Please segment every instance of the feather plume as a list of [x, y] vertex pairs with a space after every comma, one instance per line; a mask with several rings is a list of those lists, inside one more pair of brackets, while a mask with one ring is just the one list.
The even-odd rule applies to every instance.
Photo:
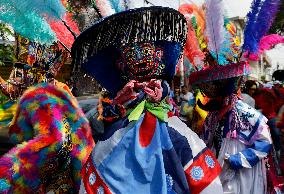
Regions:
[[[72, 45], [74, 41], [74, 37], [72, 34], [61, 21], [52, 21], [48, 24], [50, 24], [51, 28], [56, 34], [57, 38], [69, 48], [71, 48]], [[63, 18], [63, 19], [67, 24], [76, 34], [80, 34], [80, 32], [77, 25], [73, 20], [72, 22], [72, 15], [71, 13], [67, 13]]]
[[218, 59], [216, 54], [215, 52], [211, 52], [212, 56], [217, 60], [218, 60], [218, 64], [221, 65], [227, 65], [229, 63], [227, 59], [228, 58], [233, 55], [231, 49], [231, 44], [230, 40], [232, 36], [231, 35], [227, 30], [225, 33], [225, 38], [223, 43], [218, 54]]
[[122, 0], [109, 0], [112, 6], [116, 13], [123, 11], [124, 10], [123, 6], [124, 7], [126, 6], [122, 4], [124, 3], [120, 1]]
[[254, 61], [258, 61], [259, 59], [259, 55], [261, 55], [265, 50], [269, 50], [270, 49], [275, 45], [282, 43], [284, 43], [284, 37], [276, 34], [271, 34], [267, 36], [265, 36], [260, 40], [259, 44], [259, 48], [257, 53], [253, 53], [248, 56], [248, 52], [246, 55], [250, 60]]
[[265, 36], [269, 30], [274, 20], [276, 15], [279, 10], [279, 7], [281, 3], [281, 0], [265, 0], [262, 5], [260, 10], [258, 16], [255, 26], [256, 32], [256, 41], [259, 42], [263, 36]]
[[225, 18], [224, 22], [224, 26], [225, 26], [227, 31], [233, 36], [235, 36], [236, 32], [236, 28], [234, 24], [230, 21], [228, 20], [230, 19]]
[[202, 32], [203, 33], [205, 29], [206, 24], [205, 19], [205, 13], [203, 9], [201, 8], [203, 7], [198, 7], [197, 5], [193, 4], [192, 6], [193, 10], [193, 14], [195, 15], [197, 22], [198, 26], [201, 28]]
[[208, 38], [208, 48], [210, 52], [214, 52], [216, 55], [217, 59], [224, 41], [224, 31], [225, 33], [224, 24], [224, 16], [223, 5], [221, 0], [208, 0], [204, 3], [206, 3], [206, 22], [207, 20], [206, 27], [206, 34]]
[[112, 7], [110, 2], [107, 0], [96, 0], [96, 5], [98, 9], [99, 9], [102, 16], [105, 17], [111, 15], [115, 13], [115, 9], [112, 8], [114, 7]]
[[244, 39], [243, 50], [246, 51], [253, 53], [257, 51], [257, 42], [255, 34], [255, 29], [256, 31], [255, 25], [256, 21], [259, 11], [261, 4], [261, 0], [253, 0], [251, 7], [251, 9], [248, 13], [247, 15], [247, 19], [246, 26], [244, 32]]
[[193, 14], [195, 18], [196, 22], [197, 25], [201, 28], [202, 32], [204, 31], [205, 27], [205, 14], [203, 10], [195, 4], [183, 4], [179, 7], [179, 11], [185, 15], [186, 14]]
[[196, 67], [192, 65], [187, 57], [185, 57], [184, 60], [184, 74], [187, 78], [192, 72], [196, 71]]
[[9, 0], [2, 0], [0, 10], [1, 14], [0, 15], [0, 20], [12, 26], [15, 31], [16, 32], [29, 39], [33, 41], [39, 42], [50, 45], [54, 41], [56, 41], [56, 37], [54, 32], [51, 29], [49, 25], [45, 19], [41, 17], [35, 12], [31, 10], [30, 11], [18, 9], [16, 5], [15, 5]]
[[188, 27], [188, 31], [187, 38], [185, 46], [184, 51], [185, 56], [190, 60], [190, 63], [196, 65], [194, 66], [199, 66], [203, 64], [201, 63], [200, 65], [200, 63], [204, 58], [205, 57], [203, 52], [200, 50], [197, 39], [196, 40], [195, 32], [189, 22]]
[[[71, 48], [74, 41], [75, 40], [73, 34], [67, 28], [62, 21], [52, 21], [54, 20], [48, 22], [50, 23], [51, 29], [55, 32], [58, 39], [60, 41], [66, 46], [69, 48]], [[64, 20], [70, 29], [76, 34], [80, 34], [80, 32], [78, 28], [78, 25], [72, 20], [73, 14], [69, 12], [65, 12], [67, 13], [63, 16], [62, 20]], [[62, 4], [66, 7], [67, 5], [66, 0], [61, 0]]]
[[225, 18], [224, 22], [225, 24], [225, 28], [227, 32], [226, 32], [224, 48], [225, 47], [229, 48], [228, 52], [226, 52], [226, 56], [228, 60], [235, 62], [237, 59], [239, 55], [240, 51], [240, 43], [239, 38], [236, 33], [236, 29], [235, 25], [226, 18]]
[[204, 37], [204, 35], [200, 26], [197, 25], [196, 18], [194, 15], [192, 18], [192, 25], [195, 30], [196, 38], [197, 38], [200, 49], [203, 50], [207, 47], [206, 41]]
[[23, 0], [25, 1], [19, 0], [9, 0], [10, 2], [10, 4], [14, 4], [17, 8], [18, 9], [24, 12], [28, 12], [32, 10], [33, 11], [39, 15], [44, 17], [48, 17], [50, 19], [57, 19], [57, 20], [64, 16], [64, 15], [66, 11], [60, 0]]
[[190, 63], [194, 65], [196, 67], [204, 64], [202, 62], [204, 58], [205, 57], [202, 51], [200, 50], [198, 41], [196, 35], [194, 27], [192, 22], [192, 18], [193, 10], [191, 5], [187, 4], [182, 4], [184, 5], [180, 6], [179, 11], [185, 16], [187, 20], [188, 30], [187, 38], [184, 50], [184, 55], [189, 59]]

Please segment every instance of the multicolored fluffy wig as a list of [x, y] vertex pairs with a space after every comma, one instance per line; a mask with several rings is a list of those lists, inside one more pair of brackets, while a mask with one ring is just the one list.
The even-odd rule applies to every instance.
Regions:
[[79, 107], [75, 98], [71, 96], [65, 91], [55, 86], [43, 84], [32, 88], [25, 92], [20, 101], [17, 108], [16, 114], [12, 122], [9, 133], [12, 141], [18, 145], [0, 158], [0, 193], [29, 193], [36, 192], [45, 193], [51, 190], [57, 192], [56, 183], [59, 189], [60, 186], [67, 185], [61, 192], [73, 191], [78, 192], [81, 178], [80, 171], [84, 163], [88, 157], [94, 145], [88, 121]]

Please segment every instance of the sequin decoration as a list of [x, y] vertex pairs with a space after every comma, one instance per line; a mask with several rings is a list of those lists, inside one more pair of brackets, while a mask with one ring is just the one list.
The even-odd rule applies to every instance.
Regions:
[[105, 192], [104, 193], [104, 188], [101, 186], [99, 186], [97, 190], [97, 194], [104, 194]]
[[205, 157], [205, 161], [208, 167], [210, 168], [214, 168], [215, 167], [215, 163], [211, 156], [207, 155]]
[[122, 14], [115, 14], [97, 23], [84, 33], [83, 33], [77, 38], [72, 47], [72, 52], [73, 64], [75, 65], [74, 70], [79, 70], [82, 64], [88, 61], [93, 56], [111, 46], [117, 47], [130, 44], [134, 42], [157, 41], [161, 41], [165, 40], [171, 42], [176, 42], [183, 46], [186, 40], [187, 30], [187, 22], [183, 15], [179, 12], [171, 8], [161, 7], [145, 7], [141, 8], [130, 10]]
[[86, 167], [86, 171], [87, 173], [90, 167], [90, 163], [88, 163]]
[[194, 181], [199, 181], [204, 177], [204, 173], [201, 167], [199, 166], [195, 166], [191, 169], [190, 173], [191, 177]]
[[166, 178], [167, 188], [168, 191], [172, 191], [173, 183], [174, 183], [173, 179], [170, 175], [166, 174]]
[[93, 185], [96, 181], [96, 176], [94, 172], [92, 173], [91, 173], [89, 177], [89, 181], [90, 185]]
[[162, 75], [165, 66], [162, 61], [163, 55], [163, 50], [157, 47], [152, 43], [136, 43], [130, 46], [124, 47], [121, 50], [121, 58], [117, 61], [117, 65], [120, 70], [122, 70], [124, 78], [127, 80], [135, 80], [142, 81], [146, 79], [150, 79], [157, 78]]

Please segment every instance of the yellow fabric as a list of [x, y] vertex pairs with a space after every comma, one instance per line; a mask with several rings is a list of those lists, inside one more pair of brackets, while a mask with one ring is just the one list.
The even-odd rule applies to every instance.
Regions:
[[13, 117], [16, 111], [17, 104], [15, 101], [14, 104], [10, 107], [7, 109], [6, 110], [3, 106], [5, 105], [0, 105], [0, 122], [8, 119]]
[[[195, 109], [199, 114], [201, 117], [203, 121], [204, 121], [207, 116], [208, 113], [200, 108], [197, 104], [195, 108]], [[205, 97], [199, 92], [198, 93], [196, 97], [196, 105], [198, 100], [199, 98], [200, 100], [203, 104], [207, 101], [206, 100]]]
[[195, 113], [194, 119], [192, 124], [192, 128], [197, 134], [201, 134], [203, 130], [203, 125], [208, 113], [200, 108], [197, 104], [197, 100], [199, 99], [203, 104], [206, 104], [207, 100], [199, 91], [196, 97], [196, 105], [194, 111], [194, 115]]

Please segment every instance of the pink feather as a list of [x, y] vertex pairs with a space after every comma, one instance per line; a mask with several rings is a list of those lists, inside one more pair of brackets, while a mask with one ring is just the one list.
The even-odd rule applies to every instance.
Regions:
[[[71, 33], [61, 21], [50, 21], [49, 23], [52, 29], [56, 34], [57, 38], [69, 48], [71, 48], [74, 41], [74, 38], [72, 34]], [[77, 25], [72, 19], [72, 15], [71, 13], [67, 13], [64, 17], [63, 19], [67, 24], [76, 34], [80, 34], [80, 32]]]
[[[266, 50], [267, 50], [271, 49], [274, 45], [282, 43], [284, 43], [284, 37], [277, 34], [272, 34], [262, 37], [259, 43], [259, 47], [258, 52], [254, 54], [250, 54], [248, 58], [253, 61], [258, 61], [259, 59], [259, 55], [260, 55]], [[248, 54], [247, 52], [245, 56], [249, 55]]]
[[191, 64], [195, 65], [193, 66], [198, 66], [202, 64], [197, 64], [198, 61], [203, 61], [204, 57], [205, 57], [203, 52], [200, 50], [199, 46], [195, 33], [195, 31], [191, 25], [191, 24], [192, 23], [188, 24], [188, 31], [187, 38], [185, 46], [184, 51], [185, 56], [190, 60]]

